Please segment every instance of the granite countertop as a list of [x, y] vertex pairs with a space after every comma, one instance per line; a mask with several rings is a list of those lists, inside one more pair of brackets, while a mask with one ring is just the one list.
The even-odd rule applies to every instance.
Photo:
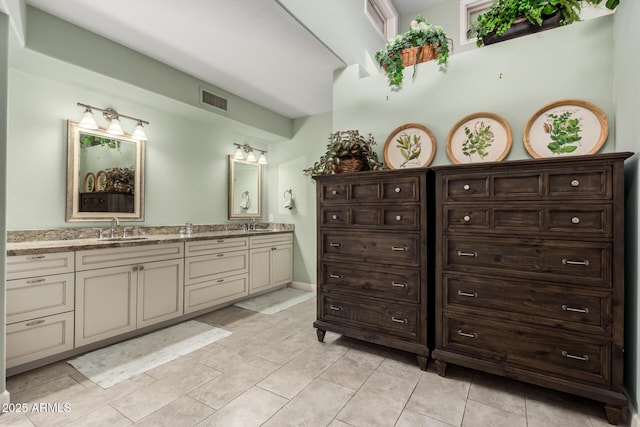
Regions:
[[206, 240], [221, 238], [243, 237], [287, 233], [292, 233], [293, 229], [259, 229], [254, 231], [232, 230], [227, 230], [195, 232], [188, 236], [181, 234], [158, 234], [136, 235], [120, 240], [115, 240], [92, 238], [86, 238], [51, 240], [31, 240], [15, 242], [6, 242], [6, 252], [7, 256], [25, 255], [94, 249], [148, 245]]

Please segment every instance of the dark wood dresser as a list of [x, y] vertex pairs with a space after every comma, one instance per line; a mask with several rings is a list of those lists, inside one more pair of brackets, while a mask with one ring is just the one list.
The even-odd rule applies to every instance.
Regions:
[[439, 375], [445, 375], [447, 362], [501, 375], [604, 402], [608, 421], [616, 425], [627, 400], [623, 392], [624, 254], [624, 160], [633, 153], [609, 154], [456, 166], [435, 167], [436, 217], [436, 341], [433, 353]]
[[429, 252], [425, 244], [430, 237], [427, 227], [427, 198], [433, 198], [427, 187], [428, 170], [424, 169], [350, 173], [315, 177], [317, 184], [317, 278], [318, 284], [317, 319], [314, 323], [319, 340], [323, 342], [326, 331], [332, 331], [351, 337], [415, 353], [421, 369], [426, 369], [429, 352], [427, 345], [427, 289]]
[[79, 212], [111, 212], [118, 213], [122, 212], [129, 213], [134, 213], [134, 195], [132, 194], [115, 192], [81, 192], [79, 200]]

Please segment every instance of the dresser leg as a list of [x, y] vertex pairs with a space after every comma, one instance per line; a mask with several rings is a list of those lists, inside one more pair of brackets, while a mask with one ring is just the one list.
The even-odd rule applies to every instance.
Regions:
[[428, 366], [428, 358], [427, 356], [417, 355], [416, 356], [419, 367], [422, 371], [426, 371]]
[[323, 342], [326, 332], [325, 330], [317, 329], [316, 328], [317, 338], [319, 342]]
[[437, 374], [442, 377], [444, 377], [446, 373], [447, 364], [448, 363], [437, 360], [435, 362], [436, 366]]
[[612, 405], [605, 404], [605, 408], [606, 416], [608, 423], [614, 425], [618, 425], [621, 418], [622, 412], [622, 408], [619, 406], [610, 406]]

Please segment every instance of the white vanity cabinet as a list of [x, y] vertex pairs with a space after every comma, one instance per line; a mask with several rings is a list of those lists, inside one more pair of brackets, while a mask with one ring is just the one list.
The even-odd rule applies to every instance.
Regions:
[[185, 247], [185, 289], [184, 308], [185, 314], [208, 308], [241, 298], [248, 295], [249, 247], [249, 238], [245, 237], [186, 242]]
[[279, 234], [254, 236], [250, 236], [250, 293], [258, 293], [282, 285], [292, 282], [293, 237], [293, 233], [283, 233]]
[[184, 243], [169, 243], [115, 248], [86, 250], [76, 252], [76, 290], [75, 345], [78, 347], [181, 316], [183, 312], [184, 280]]
[[7, 256], [6, 311], [6, 367], [9, 368], [53, 355], [73, 348], [74, 342], [74, 261], [73, 252]]

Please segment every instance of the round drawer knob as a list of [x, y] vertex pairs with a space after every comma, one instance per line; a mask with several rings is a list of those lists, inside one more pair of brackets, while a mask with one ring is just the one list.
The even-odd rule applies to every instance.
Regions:
[[339, 217], [338, 216], [334, 214], [333, 216], [332, 214], [332, 219], [335, 220]]
[[332, 193], [332, 195], [337, 195], [337, 191], [335, 190], [333, 190]]
[[394, 191], [397, 193], [400, 193], [401, 192], [401, 188], [399, 187], [395, 187]]
[[395, 219], [398, 221], [402, 220], [402, 216], [400, 215], [396, 215]]
[[575, 224], [579, 224], [580, 222], [580, 218], [578, 217], [573, 217], [571, 220], [572, 223]]
[[466, 184], [463, 186], [463, 188], [466, 192], [467, 191], [470, 189], [470, 185]]
[[463, 219], [465, 222], [469, 222], [471, 219], [472, 218], [468, 215], [465, 215], [463, 218]]
[[573, 179], [575, 180], [572, 180], [570, 184], [571, 184], [572, 187], [578, 187], [580, 184], [579, 180]]

